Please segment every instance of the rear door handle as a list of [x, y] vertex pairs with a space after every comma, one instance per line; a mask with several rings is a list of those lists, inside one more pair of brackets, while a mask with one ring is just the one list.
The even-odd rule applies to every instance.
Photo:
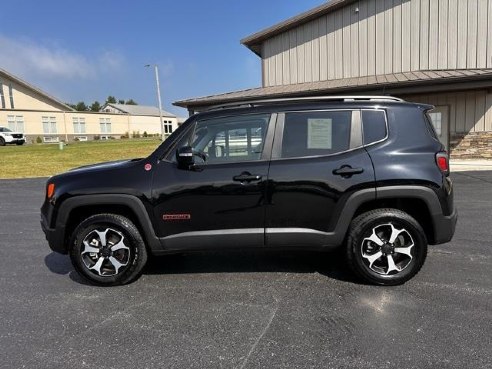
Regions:
[[262, 177], [261, 175], [252, 175], [252, 174], [248, 172], [244, 172], [239, 175], [233, 177], [233, 180], [239, 182], [243, 183], [244, 182], [248, 182], [259, 181], [263, 178]]
[[333, 174], [335, 175], [339, 175], [346, 178], [350, 177], [355, 174], [360, 174], [364, 172], [363, 168], [352, 168], [351, 166], [347, 165], [343, 165], [343, 166], [337, 169], [333, 170]]

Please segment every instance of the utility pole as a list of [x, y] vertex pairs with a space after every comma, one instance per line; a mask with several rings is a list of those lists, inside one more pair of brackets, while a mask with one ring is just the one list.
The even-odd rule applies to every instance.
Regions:
[[[158, 103], [160, 121], [161, 131], [161, 140], [164, 141], [165, 139], [164, 126], [163, 122], [162, 109], [162, 105], [160, 89], [158, 66], [157, 64], [154, 64], [155, 76], [157, 93]], [[152, 67], [150, 66], [152, 65], [148, 64], [144, 66], [147, 67]]]

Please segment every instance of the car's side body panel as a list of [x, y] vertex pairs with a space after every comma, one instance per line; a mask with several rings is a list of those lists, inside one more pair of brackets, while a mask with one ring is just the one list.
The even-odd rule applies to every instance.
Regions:
[[[270, 106], [235, 109], [233, 113], [219, 111], [204, 113], [190, 119], [182, 126], [151, 155], [146, 159], [78, 169], [50, 179], [56, 188], [54, 197], [45, 201], [42, 208], [42, 226], [53, 251], [66, 253], [70, 234], [67, 225], [77, 211], [93, 208], [103, 212], [116, 206], [131, 213], [149, 248], [154, 254], [225, 247], [312, 247], [322, 249], [342, 245], [352, 220], [360, 207], [379, 200], [400, 198], [421, 199], [431, 217], [436, 243], [446, 242], [452, 238], [456, 221], [451, 180], [437, 169], [434, 154], [441, 149], [440, 144], [427, 134], [422, 116], [426, 106], [416, 108], [414, 104], [357, 102], [344, 103], [344, 109], [381, 109], [387, 111], [389, 130], [387, 139], [367, 147], [357, 147], [337, 155], [297, 158], [282, 158], [275, 154], [279, 135], [274, 138], [271, 129], [265, 143], [261, 159], [249, 162], [196, 166], [192, 170], [179, 168], [174, 162], [164, 159], [174, 152], [176, 143], [198, 119], [219, 117], [228, 114], [275, 113], [302, 110], [335, 109], [340, 107], [340, 103], [333, 102], [301, 104], [274, 104]], [[261, 179], [248, 183], [236, 182], [232, 178], [244, 171], [257, 175]], [[333, 171], [345, 165], [364, 170], [351, 176], [334, 175]]]

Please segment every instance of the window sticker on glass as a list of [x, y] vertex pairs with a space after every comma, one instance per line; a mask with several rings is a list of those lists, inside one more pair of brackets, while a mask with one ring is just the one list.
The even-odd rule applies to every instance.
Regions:
[[332, 119], [308, 119], [308, 126], [307, 145], [308, 149], [332, 149]]

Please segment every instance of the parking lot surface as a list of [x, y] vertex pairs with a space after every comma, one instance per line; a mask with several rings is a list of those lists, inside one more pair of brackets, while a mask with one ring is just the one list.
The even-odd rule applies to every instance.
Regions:
[[377, 287], [360, 284], [346, 270], [342, 257], [338, 253], [325, 254], [310, 252], [227, 252], [161, 257], [152, 261], [141, 278], [130, 286], [103, 288], [87, 285], [73, 270], [68, 257], [50, 252], [39, 224], [39, 209], [44, 193], [44, 179], [0, 180], [0, 368], [339, 368], [492, 368], [492, 172], [453, 173], [456, 201], [460, 217], [454, 240], [448, 244], [431, 247], [426, 263], [420, 273], [405, 285], [396, 287]]

